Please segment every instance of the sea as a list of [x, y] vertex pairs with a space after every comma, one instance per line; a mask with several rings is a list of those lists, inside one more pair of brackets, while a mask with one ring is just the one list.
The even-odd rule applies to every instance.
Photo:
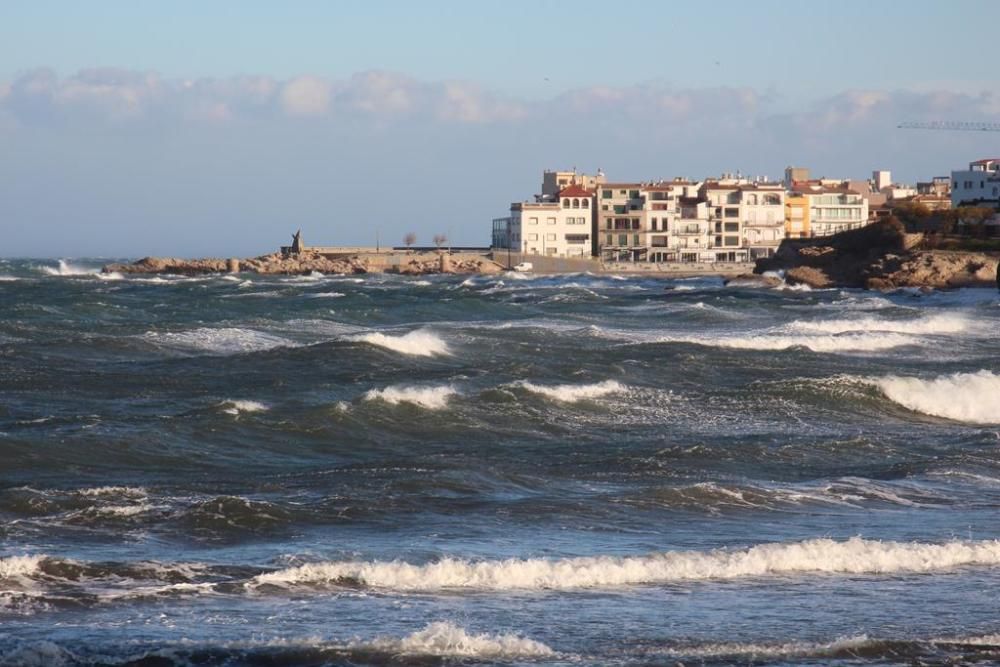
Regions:
[[99, 274], [103, 260], [0, 260], [0, 665], [169, 667], [175, 665], [943, 665], [1000, 663], [1000, 297], [991, 289], [870, 291], [764, 286], [753, 282], [586, 274], [404, 277], [391, 275], [199, 276]]

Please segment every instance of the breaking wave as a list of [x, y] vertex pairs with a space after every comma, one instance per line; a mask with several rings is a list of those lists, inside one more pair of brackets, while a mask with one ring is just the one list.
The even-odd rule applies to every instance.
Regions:
[[518, 385], [531, 392], [542, 395], [551, 399], [564, 402], [574, 402], [598, 398], [613, 393], [625, 391], [626, 387], [615, 380], [608, 380], [599, 383], [580, 385], [565, 384], [548, 386], [535, 384], [528, 382], [522, 382]]
[[367, 401], [381, 400], [393, 405], [405, 402], [429, 409], [440, 409], [445, 407], [450, 397], [458, 393], [453, 386], [447, 385], [443, 386], [420, 387], [406, 386], [391, 386], [384, 389], [373, 389], [368, 391], [364, 397]]
[[1000, 541], [954, 541], [941, 544], [887, 542], [857, 538], [846, 540], [816, 539], [795, 543], [764, 544], [740, 550], [674, 551], [642, 556], [622, 557], [600, 556], [556, 560], [532, 559], [477, 562], [448, 558], [421, 566], [402, 562], [337, 562], [315, 563], [258, 575], [249, 585], [292, 586], [354, 584], [399, 591], [431, 591], [453, 589], [507, 590], [516, 589], [532, 590], [627, 586], [688, 581], [769, 577], [802, 574], [879, 574], [931, 572], [973, 565], [1000, 566]]
[[917, 319], [905, 320], [893, 320], [869, 317], [793, 322], [786, 326], [790, 331], [832, 334], [852, 332], [883, 332], [907, 334], [946, 334], [963, 332], [968, 329], [969, 323], [966, 317], [953, 314], [938, 314]]
[[226, 400], [217, 405], [219, 406], [225, 414], [238, 415], [242, 413], [251, 413], [267, 411], [271, 408], [264, 403], [248, 400]]
[[1000, 423], [1000, 375], [984, 370], [974, 373], [957, 373], [932, 379], [890, 376], [873, 381], [890, 400], [908, 409], [928, 415], [974, 424], [991, 424]]
[[16, 578], [30, 577], [36, 574], [40, 571], [41, 565], [45, 557], [43, 556], [31, 555], [33, 556], [12, 556], [4, 558], [0, 558], [0, 580], [4, 580]]
[[143, 335], [144, 339], [160, 346], [186, 351], [205, 352], [224, 355], [263, 351], [281, 347], [294, 347], [298, 344], [286, 338], [254, 330], [233, 327], [217, 328], [208, 328], [204, 327], [191, 330], [178, 332], [148, 332]]
[[705, 338], [685, 337], [672, 337], [660, 338], [656, 342], [675, 342], [736, 349], [768, 351], [778, 351], [796, 348], [805, 348], [815, 352], [861, 352], [878, 351], [918, 344], [918, 340], [912, 336], [894, 333], [876, 334], [847, 332], [839, 335], [786, 335], [764, 334], [741, 336]]
[[350, 649], [364, 649], [403, 655], [427, 655], [457, 658], [492, 659], [509, 659], [550, 657], [555, 655], [554, 651], [543, 643], [511, 634], [473, 634], [461, 627], [449, 622], [435, 622], [403, 638], [378, 638], [370, 642], [349, 644]]
[[444, 340], [432, 332], [425, 330], [416, 330], [400, 336], [392, 336], [377, 332], [362, 335], [352, 339], [403, 354], [414, 356], [446, 356], [452, 353]]

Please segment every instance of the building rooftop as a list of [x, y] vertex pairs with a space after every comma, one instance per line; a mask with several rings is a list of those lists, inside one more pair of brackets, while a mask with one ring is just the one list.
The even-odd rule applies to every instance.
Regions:
[[559, 191], [559, 197], [590, 197], [594, 196], [594, 192], [574, 183], [566, 187]]

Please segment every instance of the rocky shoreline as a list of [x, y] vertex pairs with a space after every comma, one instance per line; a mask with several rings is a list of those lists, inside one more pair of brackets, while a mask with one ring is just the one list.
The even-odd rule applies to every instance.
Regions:
[[781, 271], [787, 284], [803, 284], [814, 288], [849, 287], [881, 290], [909, 287], [941, 289], [967, 287], [998, 287], [998, 257], [978, 252], [932, 250], [922, 249], [923, 234], [907, 234], [899, 222], [887, 221], [873, 224], [863, 228], [817, 239], [788, 239], [783, 242], [773, 257], [758, 260], [754, 273], [761, 275]]
[[243, 259], [202, 258], [190, 259], [146, 257], [129, 264], [115, 263], [102, 267], [103, 273], [196, 275], [232, 272], [247, 272], [268, 275], [307, 275], [313, 273], [338, 274], [393, 273], [408, 275], [420, 275], [442, 273], [469, 274], [494, 274], [504, 271], [502, 265], [478, 255], [440, 253], [361, 255], [339, 258], [332, 258], [317, 252], [306, 250], [293, 255], [278, 253]]

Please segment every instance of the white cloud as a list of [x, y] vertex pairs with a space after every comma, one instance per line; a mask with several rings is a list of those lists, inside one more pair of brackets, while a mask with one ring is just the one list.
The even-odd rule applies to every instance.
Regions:
[[282, 87], [281, 96], [281, 105], [289, 115], [298, 116], [319, 116], [324, 114], [330, 109], [331, 95], [331, 85], [325, 80], [311, 76], [303, 76], [291, 80]]

